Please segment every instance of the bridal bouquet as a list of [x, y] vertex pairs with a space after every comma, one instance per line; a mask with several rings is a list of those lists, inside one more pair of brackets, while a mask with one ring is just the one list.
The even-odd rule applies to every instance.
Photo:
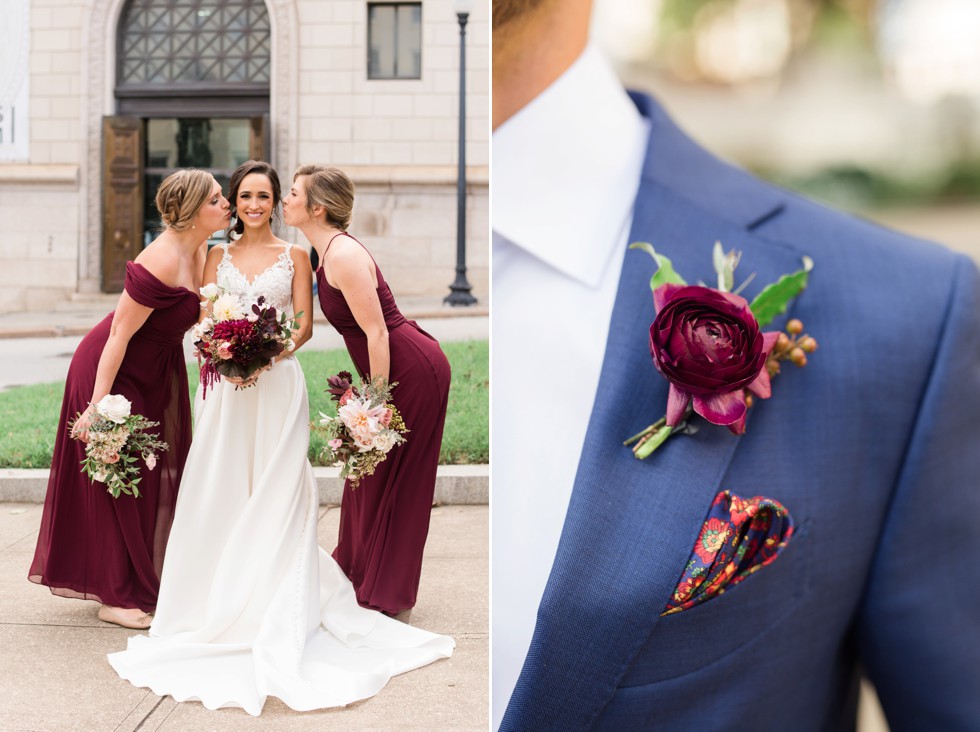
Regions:
[[327, 462], [341, 462], [340, 478], [349, 480], [352, 488], [356, 488], [361, 478], [373, 474], [377, 466], [384, 461], [393, 446], [406, 441], [403, 435], [409, 431], [398, 411], [391, 402], [391, 386], [380, 379], [370, 382], [363, 382], [359, 388], [354, 386], [350, 372], [345, 371], [327, 378], [331, 398], [338, 403], [337, 416], [331, 417], [321, 412], [320, 429], [326, 433], [328, 441], [321, 454]]
[[[157, 453], [169, 449], [168, 444], [158, 439], [158, 435], [145, 431], [160, 424], [139, 415], [131, 414], [131, 402], [120, 395], [106, 395], [95, 406], [95, 414], [88, 429], [88, 437], [82, 469], [93, 481], [105, 483], [110, 494], [116, 499], [122, 493], [139, 497], [138, 483], [142, 480], [137, 462], [141, 457], [147, 469], [152, 471], [156, 467]], [[80, 415], [68, 425], [71, 430]]]
[[[296, 320], [302, 313], [289, 317], [284, 313], [278, 315], [275, 307], [265, 305], [265, 299], [262, 295], [250, 308], [239, 298], [213, 283], [200, 289], [203, 298], [202, 307], [210, 303], [211, 315], [203, 319], [192, 331], [199, 359], [204, 359], [200, 371], [200, 377], [205, 396], [208, 387], [219, 381], [220, 376], [248, 379], [270, 364], [273, 358], [294, 345], [290, 335], [299, 326]], [[244, 388], [253, 384], [247, 383], [236, 388]]]

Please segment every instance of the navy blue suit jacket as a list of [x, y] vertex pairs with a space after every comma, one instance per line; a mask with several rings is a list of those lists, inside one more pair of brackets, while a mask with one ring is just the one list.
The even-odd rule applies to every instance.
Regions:
[[[861, 668], [874, 682], [892, 730], [979, 730], [980, 724], [980, 308], [976, 267], [965, 257], [826, 209], [766, 184], [708, 155], [683, 135], [649, 97], [633, 96], [652, 128], [629, 241], [650, 241], [689, 282], [715, 282], [710, 253], [715, 240], [744, 253], [735, 279], [757, 273], [747, 295], [800, 266], [804, 254], [815, 260], [809, 286], [785, 317], [798, 317], [821, 345], [804, 370], [787, 366], [773, 384], [773, 397], [752, 409], [745, 436], [705, 424], [696, 435], [674, 437], [649, 459], [638, 462], [621, 441], [664, 414], [668, 384], [655, 371], [646, 344], [654, 312], [648, 283], [655, 264], [642, 250], [627, 252], [615, 302], [598, 390], [557, 554], [542, 601], [530, 650], [502, 725], [503, 730], [852, 730]], [[690, 554], [713, 497], [724, 488], [744, 497], [763, 495], [782, 501], [794, 517], [798, 531], [777, 560], [728, 592], [681, 613], [659, 617]]]

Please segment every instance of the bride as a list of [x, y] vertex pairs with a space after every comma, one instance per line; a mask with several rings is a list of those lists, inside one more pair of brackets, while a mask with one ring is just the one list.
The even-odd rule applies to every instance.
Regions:
[[204, 283], [213, 282], [252, 303], [261, 295], [281, 313], [302, 312], [293, 349], [248, 384], [226, 379], [197, 397], [195, 437], [185, 467], [161, 580], [159, 600], [149, 636], [130, 637], [127, 650], [107, 656], [120, 677], [179, 701], [199, 700], [207, 707], [238, 706], [258, 716], [268, 695], [276, 696], [296, 711], [344, 705], [376, 694], [391, 677], [451, 655], [455, 641], [405, 624], [359, 606], [350, 582], [331, 557], [317, 545], [318, 491], [308, 458], [309, 412], [304, 375], [292, 353], [310, 338], [312, 322], [312, 272], [306, 252], [274, 237], [270, 224], [282, 197], [278, 176], [269, 164], [252, 160], [235, 169], [229, 185], [238, 241], [211, 250], [205, 266]]

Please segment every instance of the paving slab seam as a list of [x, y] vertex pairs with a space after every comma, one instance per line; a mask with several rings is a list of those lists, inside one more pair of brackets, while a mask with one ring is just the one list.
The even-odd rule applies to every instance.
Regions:
[[137, 712], [137, 711], [144, 703], [152, 692], [147, 692], [140, 700], [137, 704], [135, 704], [129, 712], [118, 725], [114, 728], [114, 732], [122, 732], [123, 726], [130, 717]]
[[166, 697], [161, 697], [153, 707], [148, 714], [147, 713], [134, 729], [133, 732], [139, 732], [143, 727], [147, 720], [152, 716], [165, 700]]
[[[8, 545], [0, 548], [0, 552], [4, 552], [22, 541], [35, 532], [30, 532]], [[38, 503], [34, 505], [39, 505]]]
[[[0, 627], [28, 627], [33, 628], [37, 627], [58, 628], [63, 628], [83, 630], [118, 631], [121, 626], [109, 625], [95, 625], [65, 624], [41, 622], [36, 623], [0, 621]], [[90, 600], [83, 600], [86, 602], [95, 602]], [[64, 598], [67, 599], [81, 599], [79, 598]]]
[[152, 729], [154, 730], [159, 730], [164, 725], [173, 713], [177, 710], [181, 703], [168, 696], [163, 698], [160, 706], [158, 710], [159, 714], [157, 716], [163, 715], [162, 716]]

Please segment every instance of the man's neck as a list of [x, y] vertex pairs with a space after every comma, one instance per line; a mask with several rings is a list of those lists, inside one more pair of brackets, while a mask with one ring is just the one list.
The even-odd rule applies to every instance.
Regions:
[[496, 129], [535, 98], [564, 73], [580, 55], [587, 44], [591, 0], [567, 1], [553, 4], [561, 7], [557, 13], [551, 4], [546, 4], [538, 11], [514, 20], [493, 33], [493, 129]]

